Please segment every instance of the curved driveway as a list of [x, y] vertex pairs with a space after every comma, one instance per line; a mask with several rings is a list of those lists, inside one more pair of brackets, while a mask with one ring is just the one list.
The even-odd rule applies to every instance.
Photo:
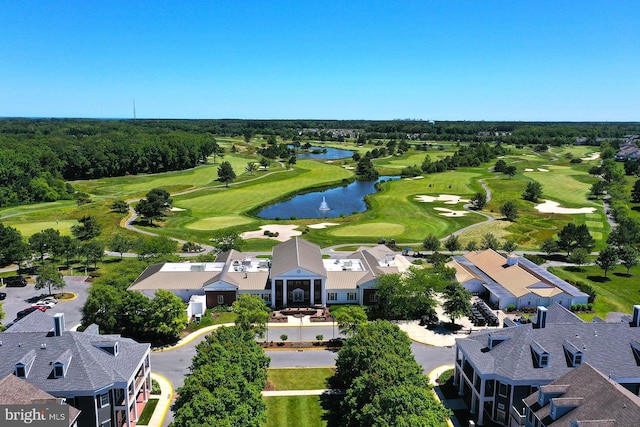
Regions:
[[[196, 352], [195, 348], [197, 344], [203, 341], [206, 334], [202, 334], [184, 345], [151, 353], [151, 366], [153, 372], [161, 374], [171, 382], [175, 392], [184, 382], [184, 376], [188, 374], [192, 359]], [[334, 366], [337, 353], [329, 350], [305, 350], [281, 350], [267, 351], [267, 355], [271, 358], [270, 366], [275, 368], [294, 367], [319, 367]], [[425, 374], [440, 366], [453, 363], [455, 356], [455, 349], [451, 347], [438, 347], [412, 342], [412, 351], [418, 363], [423, 367]], [[305, 326], [301, 328], [290, 327], [274, 327], [270, 329], [269, 339], [280, 341], [279, 336], [285, 332], [289, 337], [289, 341], [297, 341], [300, 335], [303, 340], [314, 340], [316, 335], [321, 334], [327, 339], [332, 336], [333, 331], [331, 326]], [[174, 416], [169, 410], [162, 426], [168, 426]]]

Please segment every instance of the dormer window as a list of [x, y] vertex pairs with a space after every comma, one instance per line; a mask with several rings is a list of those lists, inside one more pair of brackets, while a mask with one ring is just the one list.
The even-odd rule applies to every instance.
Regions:
[[18, 378], [27, 378], [36, 356], [36, 352], [32, 349], [27, 353], [15, 364], [15, 368], [14, 373]]
[[566, 340], [563, 344], [564, 351], [568, 367], [576, 367], [581, 365], [583, 360], [584, 355], [582, 351], [574, 345], [567, 341]]
[[543, 368], [548, 367], [550, 355], [539, 343], [533, 341], [531, 345], [531, 351], [533, 360], [533, 364], [534, 368]]
[[92, 343], [95, 347], [110, 354], [116, 357], [119, 353], [119, 342], [117, 341], [106, 341], [104, 342], [96, 342]]
[[72, 358], [72, 354], [70, 350], [67, 350], [61, 354], [53, 364], [53, 378], [64, 378], [67, 372]]
[[492, 349], [501, 343], [509, 339], [506, 337], [492, 336], [492, 334], [488, 334], [488, 349]]

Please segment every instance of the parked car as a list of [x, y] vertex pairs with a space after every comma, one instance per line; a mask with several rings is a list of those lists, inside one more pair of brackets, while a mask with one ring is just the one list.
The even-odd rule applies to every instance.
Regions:
[[58, 300], [53, 296], [49, 296], [42, 298], [38, 301], [49, 302], [53, 303], [53, 305], [57, 304]]
[[20, 276], [13, 276], [4, 279], [4, 282], [7, 287], [24, 287], [27, 285], [27, 281], [24, 277]]
[[33, 307], [29, 307], [17, 312], [16, 316], [19, 320], [20, 319], [26, 316], [39, 308]]
[[0, 292], [0, 300], [4, 300], [6, 298], [7, 294], [3, 292]]
[[39, 301], [33, 304], [32, 303], [32, 307], [40, 308], [44, 306], [45, 310], [53, 307], [55, 304], [49, 301]]

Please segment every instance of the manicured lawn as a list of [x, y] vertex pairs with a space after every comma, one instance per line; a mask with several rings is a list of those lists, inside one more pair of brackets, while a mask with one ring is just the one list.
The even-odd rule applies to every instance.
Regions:
[[158, 403], [159, 399], [151, 398], [153, 399], [149, 399], [143, 411], [138, 420], [137, 425], [148, 425], [149, 422]]
[[334, 374], [334, 368], [327, 367], [325, 368], [305, 368], [277, 369], [273, 368], [268, 370], [268, 378], [275, 386], [275, 390], [318, 390], [327, 388], [326, 379]]
[[264, 397], [267, 407], [267, 416], [268, 418], [267, 427], [313, 427], [326, 426], [326, 421], [322, 420], [322, 409], [319, 396], [289, 396], [285, 397]]
[[606, 320], [607, 313], [612, 312], [621, 312], [631, 314], [633, 305], [640, 303], [640, 265], [631, 269], [631, 276], [626, 276], [626, 268], [619, 266], [608, 272], [608, 278], [604, 277], [603, 270], [596, 266], [583, 266], [580, 271], [575, 271], [575, 268], [558, 267], [550, 268], [549, 271], [561, 278], [567, 280], [574, 282], [580, 281], [591, 286], [595, 289], [597, 296], [594, 302], [594, 309], [595, 313], [580, 315], [583, 319], [590, 321], [596, 315]]

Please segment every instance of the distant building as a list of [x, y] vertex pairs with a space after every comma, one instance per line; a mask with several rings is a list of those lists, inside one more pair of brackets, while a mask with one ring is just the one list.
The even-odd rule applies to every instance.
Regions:
[[403, 255], [394, 252], [384, 245], [368, 248], [362, 248], [344, 258], [323, 258], [320, 247], [303, 239], [293, 238], [274, 247], [272, 259], [253, 258], [241, 252], [233, 250], [220, 254], [214, 263], [167, 263], [151, 265], [128, 289], [152, 296], [159, 289], [169, 290], [179, 296], [186, 302], [194, 295], [205, 295], [207, 308], [232, 304], [240, 294], [252, 294], [260, 296], [269, 306], [276, 307], [304, 306], [341, 304], [354, 304], [369, 305], [375, 302], [375, 285], [380, 274], [404, 272], [411, 264]]
[[463, 256], [455, 256], [446, 266], [456, 269], [456, 279], [467, 289], [476, 294], [483, 294], [488, 296], [488, 300], [498, 309], [504, 309], [512, 304], [518, 309], [525, 307], [549, 306], [556, 303], [568, 308], [575, 304], [585, 304], [589, 301], [587, 294], [523, 257], [515, 255], [505, 256], [490, 249], [477, 252], [470, 252]]
[[519, 425], [529, 427], [593, 426], [604, 427], [637, 427], [640, 423], [640, 398], [621, 386], [587, 363], [584, 363], [549, 384], [541, 386], [537, 391], [524, 399], [525, 408], [524, 423]]
[[640, 159], [640, 149], [637, 145], [634, 138], [633, 140], [630, 139], [627, 143], [621, 146], [615, 157], [615, 160], [618, 161], [635, 160]]
[[533, 324], [515, 326], [512, 321], [504, 323], [507, 327], [456, 340], [454, 383], [479, 425], [523, 425], [526, 406], [523, 399], [583, 364], [588, 363], [634, 395], [640, 394], [640, 305], [635, 305], [631, 322], [585, 322], [560, 305], [555, 304], [547, 308], [539, 307], [537, 317]]
[[0, 376], [13, 375], [58, 398], [64, 398], [67, 403], [81, 411], [77, 419], [79, 427], [134, 427], [149, 396], [151, 388], [150, 365], [150, 346], [118, 335], [100, 335], [97, 325], [91, 325], [83, 332], [65, 330], [64, 313], [58, 313], [53, 318], [46, 313], [36, 310], [13, 325], [0, 335]]

